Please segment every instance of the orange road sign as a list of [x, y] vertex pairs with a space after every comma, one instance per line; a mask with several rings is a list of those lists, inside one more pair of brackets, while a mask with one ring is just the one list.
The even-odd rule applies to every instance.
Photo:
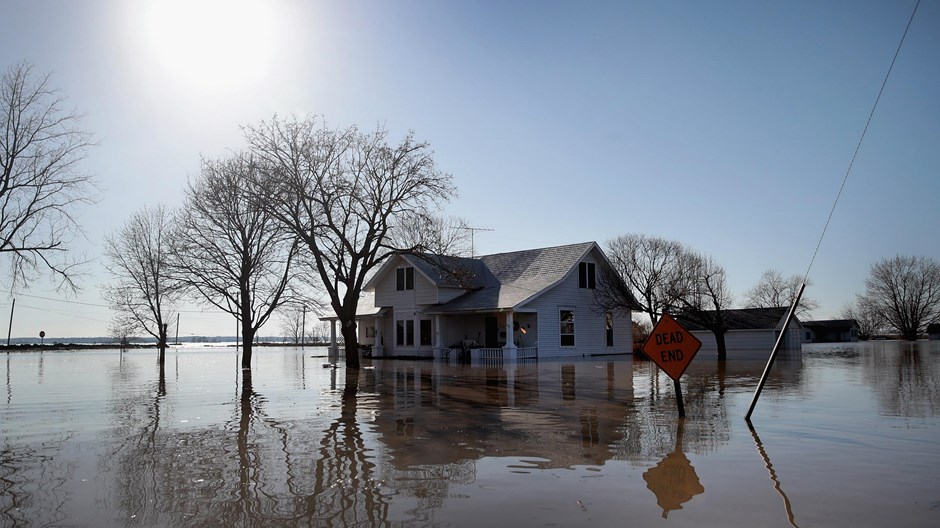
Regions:
[[642, 347], [643, 352], [674, 380], [678, 381], [700, 348], [701, 342], [667, 314], [663, 314], [656, 326]]

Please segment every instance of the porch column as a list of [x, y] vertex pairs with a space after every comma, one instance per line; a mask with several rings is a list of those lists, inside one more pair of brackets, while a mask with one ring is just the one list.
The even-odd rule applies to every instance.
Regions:
[[336, 319], [330, 319], [330, 344], [329, 353], [332, 355], [337, 353], [338, 349], [337, 344], [336, 323]]
[[440, 359], [443, 350], [442, 339], [441, 316], [437, 314], [433, 316], [433, 330], [434, 334], [433, 339], [433, 355], [435, 359]]
[[504, 360], [510, 360], [515, 361], [517, 358], [517, 348], [514, 342], [513, 319], [513, 312], [509, 310], [506, 314], [506, 345], [504, 346], [503, 353]]
[[373, 346], [373, 357], [379, 357], [383, 356], [384, 352], [383, 347], [383, 327], [384, 329], [383, 320], [381, 317], [376, 316], [374, 319], [375, 331], [375, 342]]

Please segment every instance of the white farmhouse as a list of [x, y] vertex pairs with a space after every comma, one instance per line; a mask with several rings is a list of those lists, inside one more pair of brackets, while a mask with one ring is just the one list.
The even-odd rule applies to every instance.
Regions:
[[602, 272], [611, 265], [595, 241], [577, 244], [489, 255], [476, 258], [454, 258], [400, 254], [392, 256], [365, 285], [358, 326], [360, 344], [371, 349], [372, 357], [418, 357], [484, 359], [517, 359], [630, 353], [632, 349], [631, 318], [630, 308], [608, 311], [599, 309], [595, 301], [595, 289], [603, 287]]

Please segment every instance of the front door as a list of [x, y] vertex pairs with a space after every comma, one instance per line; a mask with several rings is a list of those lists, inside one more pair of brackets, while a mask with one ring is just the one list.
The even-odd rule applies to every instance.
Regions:
[[484, 321], [485, 327], [484, 338], [485, 340], [484, 347], [489, 348], [498, 348], [498, 325], [496, 317], [486, 317]]

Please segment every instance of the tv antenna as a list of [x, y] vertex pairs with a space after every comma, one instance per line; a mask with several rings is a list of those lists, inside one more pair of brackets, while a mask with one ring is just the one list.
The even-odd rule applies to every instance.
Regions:
[[472, 227], [467, 225], [463, 225], [462, 228], [470, 231], [471, 235], [471, 258], [475, 258], [475, 253], [474, 236], [476, 231], [487, 231], [491, 232], [496, 230], [491, 228], [477, 227]]

